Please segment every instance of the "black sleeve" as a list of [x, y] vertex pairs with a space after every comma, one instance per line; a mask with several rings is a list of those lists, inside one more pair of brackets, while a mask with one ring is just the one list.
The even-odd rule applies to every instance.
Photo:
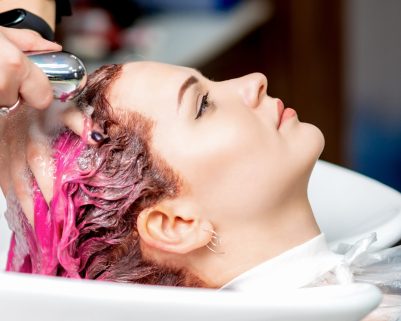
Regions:
[[61, 20], [62, 16], [71, 16], [72, 14], [70, 0], [56, 0], [56, 23], [59, 23]]

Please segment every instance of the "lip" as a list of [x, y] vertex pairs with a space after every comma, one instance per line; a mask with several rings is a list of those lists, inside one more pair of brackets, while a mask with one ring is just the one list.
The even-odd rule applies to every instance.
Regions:
[[277, 129], [281, 128], [280, 127], [286, 120], [291, 118], [297, 114], [295, 110], [291, 108], [286, 108], [284, 107], [284, 103], [280, 100], [282, 99], [277, 99], [278, 120], [277, 125]]
[[284, 104], [281, 99], [276, 99], [277, 103], [277, 110], [278, 114], [277, 125], [277, 130], [280, 127], [281, 123], [281, 119], [285, 109]]

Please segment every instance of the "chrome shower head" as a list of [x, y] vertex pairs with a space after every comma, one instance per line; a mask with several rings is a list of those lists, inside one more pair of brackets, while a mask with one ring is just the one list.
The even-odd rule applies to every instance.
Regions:
[[46, 74], [53, 88], [54, 98], [63, 102], [71, 100], [78, 96], [86, 86], [87, 78], [87, 72], [83, 63], [79, 58], [72, 54], [64, 51], [58, 52], [46, 52], [34, 53], [36, 52], [27, 53], [28, 58]]

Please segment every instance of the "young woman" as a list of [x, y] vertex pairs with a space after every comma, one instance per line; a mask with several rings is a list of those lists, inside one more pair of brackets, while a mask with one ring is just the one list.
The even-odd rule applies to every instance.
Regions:
[[[80, 98], [78, 105], [88, 116], [82, 138], [67, 130], [56, 131], [49, 147], [48, 141], [29, 138], [39, 132], [33, 129], [24, 133], [22, 112], [7, 120], [5, 126], [18, 128], [16, 135], [9, 135], [7, 143], [2, 146], [4, 155], [0, 182], [9, 202], [8, 217], [15, 232], [9, 257], [8, 270], [81, 278], [164, 285], [197, 286], [215, 288], [274, 290], [337, 283], [353, 278], [343, 263], [343, 257], [330, 252], [315, 220], [307, 196], [307, 185], [312, 169], [324, 146], [323, 134], [315, 126], [300, 122], [294, 110], [283, 106], [280, 100], [266, 95], [267, 81], [265, 76], [257, 73], [222, 82], [212, 82], [194, 69], [151, 62], [137, 62], [124, 65], [104, 66], [91, 76], [87, 89]], [[9, 161], [19, 152], [21, 162], [19, 171], [13, 171]], [[24, 171], [26, 163], [33, 175], [14, 178]], [[50, 149], [55, 163], [45, 161]], [[93, 135], [93, 127], [106, 135]], [[88, 144], [88, 136], [92, 136], [92, 144]]]

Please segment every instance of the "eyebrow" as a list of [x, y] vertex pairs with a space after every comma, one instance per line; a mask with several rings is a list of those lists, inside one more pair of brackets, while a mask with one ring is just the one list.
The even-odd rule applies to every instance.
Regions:
[[180, 105], [182, 101], [183, 96], [185, 92], [190, 86], [199, 82], [199, 79], [192, 75], [184, 81], [179, 90], [178, 95], [178, 105]]

